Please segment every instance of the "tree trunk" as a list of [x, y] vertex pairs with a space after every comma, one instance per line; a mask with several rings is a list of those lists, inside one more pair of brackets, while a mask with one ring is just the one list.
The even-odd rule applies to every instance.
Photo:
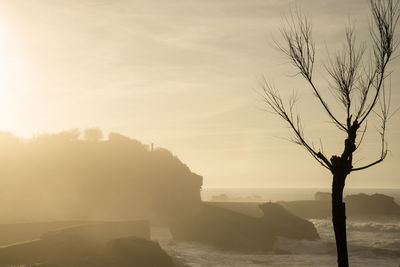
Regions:
[[334, 230], [336, 242], [337, 252], [337, 261], [339, 267], [349, 267], [348, 260], [347, 245], [346, 228], [346, 224], [345, 203], [343, 203], [343, 191], [347, 174], [334, 174], [333, 178], [332, 189], [332, 219]]

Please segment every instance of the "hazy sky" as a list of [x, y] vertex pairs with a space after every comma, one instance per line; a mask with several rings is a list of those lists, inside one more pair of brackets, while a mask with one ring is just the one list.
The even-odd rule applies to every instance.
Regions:
[[[316, 163], [302, 148], [282, 139], [290, 136], [288, 129], [277, 117], [263, 111], [264, 105], [256, 92], [262, 73], [284, 93], [298, 89], [300, 93], [299, 109], [303, 115], [306, 135], [318, 145], [321, 136], [327, 154], [342, 152], [344, 135], [331, 125], [312, 95], [309, 87], [298, 77], [293, 77], [295, 71], [272, 45], [271, 36], [278, 36], [282, 17], [295, 2], [312, 18], [317, 46], [317, 69], [327, 56], [327, 50], [333, 52], [343, 45], [344, 27], [350, 20], [356, 24], [359, 40], [368, 42], [368, 0], [297, 1], [271, 0], [172, 0], [168, 1], [130, 0], [0, 0], [0, 130], [13, 132], [17, 135], [27, 137], [44, 132], [55, 132], [71, 128], [101, 127], [105, 132], [116, 131], [144, 142], [168, 148], [194, 171], [204, 177], [204, 186], [289, 187], [330, 187], [331, 175]], [[391, 153], [384, 163], [368, 170], [351, 175], [346, 185], [354, 187], [400, 187], [400, 120], [398, 115], [391, 121], [388, 136]], [[363, 148], [356, 154], [360, 164], [367, 163], [380, 155], [379, 138], [375, 133], [378, 126], [370, 123], [371, 135], [367, 137]], [[391, 63], [393, 103], [400, 106], [400, 65], [398, 59]], [[317, 70], [317, 83], [326, 91], [326, 74]]]

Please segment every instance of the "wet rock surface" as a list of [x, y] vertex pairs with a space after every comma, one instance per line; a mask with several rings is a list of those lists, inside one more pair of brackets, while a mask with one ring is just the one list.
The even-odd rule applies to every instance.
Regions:
[[319, 239], [318, 233], [312, 223], [291, 214], [278, 204], [274, 203], [268, 203], [260, 205], [261, 210], [264, 212], [264, 216], [260, 218], [249, 216], [227, 209], [206, 203], [202, 204], [202, 212], [198, 216], [188, 220], [180, 221], [176, 222], [171, 229], [174, 238], [180, 240], [188, 240], [202, 242], [223, 249], [242, 251], [272, 251], [277, 236], [281, 236], [294, 239], [303, 239], [312, 240]]
[[[158, 243], [147, 239], [149, 234], [148, 225], [143, 222], [137, 222], [136, 228], [134, 222], [114, 222], [108, 223], [78, 226], [51, 232], [44, 235], [40, 239], [14, 245], [7, 246], [0, 249], [0, 266], [26, 266], [49, 267], [126, 267], [156, 267], [160, 266], [171, 267], [176, 265], [166, 252], [162, 250]], [[138, 236], [125, 236], [134, 234], [136, 231]], [[145, 229], [144, 225], [147, 225], [147, 230]]]
[[[375, 194], [369, 195], [361, 193], [344, 197], [344, 201], [346, 204], [346, 216], [350, 218], [355, 218], [360, 217], [364, 218], [373, 217], [373, 218], [380, 217], [400, 217], [400, 206], [395, 202], [394, 198], [383, 194]], [[317, 192], [315, 196], [315, 200], [303, 200], [284, 202], [278, 202], [285, 208], [292, 213], [303, 218], [331, 218], [331, 208], [330, 193], [326, 192]]]

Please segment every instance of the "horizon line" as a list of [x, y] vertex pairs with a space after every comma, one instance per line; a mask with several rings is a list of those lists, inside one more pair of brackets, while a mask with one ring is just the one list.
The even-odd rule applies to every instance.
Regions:
[[[331, 189], [331, 187], [246, 187], [248, 186], [244, 187], [225, 186], [227, 187], [221, 186], [210, 186], [205, 187], [202, 187], [202, 189]], [[390, 187], [347, 187], [344, 189], [377, 189], [396, 190], [400, 190], [400, 187], [394, 187], [396, 188]]]

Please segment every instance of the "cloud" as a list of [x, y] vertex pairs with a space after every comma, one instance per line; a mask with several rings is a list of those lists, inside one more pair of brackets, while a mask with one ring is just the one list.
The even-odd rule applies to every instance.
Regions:
[[[312, 135], [319, 127], [328, 140], [335, 137], [320, 124], [328, 119], [315, 110], [316, 104], [302, 82], [288, 75], [295, 73], [271, 44], [271, 37], [279, 32], [283, 15], [296, 5], [305, 10], [314, 23], [318, 65], [327, 56], [326, 47], [331, 51], [340, 48], [345, 26], [350, 16], [356, 18], [360, 40], [368, 40], [368, 4], [365, 0], [348, 1], [344, 0], [334, 1], [306, 0], [298, 1], [256, 0], [252, 1], [236, 0], [174, 0], [170, 1], [142, 0], [41, 0], [37, 1], [5, 0], [0, 16], [6, 27], [7, 36], [5, 54], [13, 58], [13, 75], [8, 84], [10, 91], [5, 102], [13, 102], [16, 106], [0, 116], [0, 127], [24, 135], [46, 131], [57, 131], [64, 128], [100, 125], [106, 130], [123, 132], [139, 139], [154, 140], [185, 156], [201, 173], [206, 171], [212, 181], [220, 180], [226, 182], [234, 172], [222, 176], [222, 171], [208, 172], [207, 167], [215, 157], [198, 157], [196, 149], [201, 149], [212, 155], [217, 145], [221, 152], [220, 157], [233, 158], [232, 150], [247, 151], [262, 147], [279, 147], [283, 144], [271, 136], [278, 135], [289, 136], [287, 129], [275, 118], [260, 110], [263, 106], [254, 90], [262, 73], [274, 79], [278, 88], [291, 92], [293, 88], [303, 90], [303, 114]], [[258, 180], [261, 167], [254, 167], [253, 161], [268, 161], [275, 155], [255, 153], [246, 158], [240, 157], [244, 164], [254, 168]], [[326, 78], [320, 77], [317, 83], [324, 84]], [[398, 99], [400, 94], [394, 91], [393, 99]], [[398, 123], [394, 122], [393, 129], [399, 129]], [[400, 80], [393, 76], [393, 85]], [[399, 142], [393, 141], [397, 149]]]

